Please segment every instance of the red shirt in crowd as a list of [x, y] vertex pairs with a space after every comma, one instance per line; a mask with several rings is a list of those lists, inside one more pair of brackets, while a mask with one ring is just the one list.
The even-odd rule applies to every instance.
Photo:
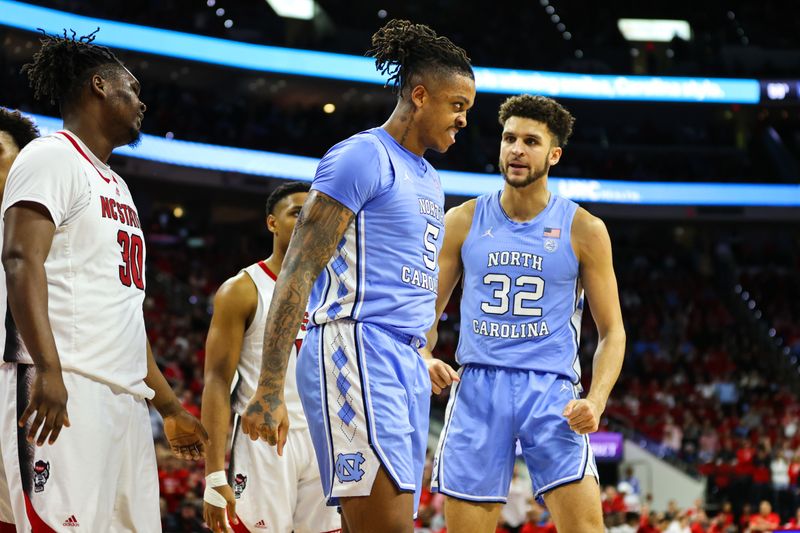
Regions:
[[553, 523], [549, 522], [543, 525], [540, 525], [529, 522], [527, 522], [520, 528], [519, 533], [557, 533], [555, 527]]
[[790, 486], [794, 487], [797, 486], [798, 476], [800, 473], [800, 462], [792, 461], [789, 466], [789, 472]]
[[780, 527], [780, 519], [777, 513], [773, 512], [765, 516], [760, 514], [755, 514], [750, 517], [749, 525], [752, 532], [761, 532], [772, 531]]
[[186, 468], [181, 468], [170, 471], [162, 470], [158, 471], [160, 495], [166, 500], [169, 512], [175, 512], [188, 491], [188, 484], [189, 472]]
[[615, 513], [626, 512], [627, 508], [624, 502], [624, 498], [621, 494], [617, 494], [612, 500], [604, 500], [602, 503], [602, 510], [604, 515]]

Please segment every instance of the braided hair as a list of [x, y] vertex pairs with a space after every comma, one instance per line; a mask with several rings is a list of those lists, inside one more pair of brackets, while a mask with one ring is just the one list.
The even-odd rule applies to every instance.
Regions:
[[39, 136], [39, 131], [32, 121], [18, 111], [0, 107], [0, 132], [7, 132], [11, 137], [19, 150], [23, 148], [30, 142]]
[[401, 94], [412, 77], [423, 72], [442, 71], [461, 74], [474, 80], [474, 75], [469, 58], [464, 50], [454, 44], [446, 37], [437, 35], [435, 31], [423, 24], [415, 24], [406, 20], [392, 19], [372, 36], [372, 47], [367, 54], [375, 58], [376, 68], [380, 73], [389, 75], [387, 86], [391, 85], [395, 94]]
[[70, 36], [65, 28], [63, 36], [49, 35], [42, 29], [41, 49], [34, 54], [32, 62], [23, 66], [22, 71], [27, 77], [36, 99], [47, 98], [53, 105], [57, 102], [63, 107], [74, 102], [85, 82], [95, 74], [110, 75], [110, 68], [123, 67], [121, 63], [108, 47], [92, 44], [100, 27], [86, 36], [77, 37], [73, 29]]

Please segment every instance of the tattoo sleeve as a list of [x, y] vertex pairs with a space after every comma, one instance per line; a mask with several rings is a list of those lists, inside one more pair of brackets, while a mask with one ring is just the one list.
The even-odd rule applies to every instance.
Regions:
[[354, 218], [355, 214], [339, 202], [319, 191], [311, 191], [298, 218], [275, 288], [266, 323], [259, 383], [268, 393], [262, 398], [267, 406], [281, 400], [289, 354], [302, 320], [312, 286], [321, 271], [329, 261], [342, 237]]

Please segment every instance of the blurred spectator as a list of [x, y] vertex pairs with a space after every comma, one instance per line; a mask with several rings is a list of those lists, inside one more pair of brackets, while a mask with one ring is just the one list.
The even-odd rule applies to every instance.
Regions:
[[665, 533], [692, 533], [690, 525], [690, 518], [687, 513], [683, 513], [674, 517], [664, 532]]
[[633, 467], [629, 465], [625, 469], [624, 476], [622, 481], [627, 482], [631, 487], [632, 493], [638, 496], [642, 495], [641, 494], [641, 485], [639, 479], [635, 476], [634, 472]]
[[765, 532], [770, 532], [779, 528], [781, 523], [780, 518], [777, 514], [773, 512], [771, 504], [765, 500], [760, 503], [759, 508], [759, 512], [751, 517], [749, 523], [750, 533]]
[[518, 528], [525, 523], [529, 507], [529, 502], [533, 497], [533, 492], [530, 480], [520, 474], [520, 469], [525, 467], [518, 462], [514, 463], [513, 475], [506, 503], [501, 510], [501, 516], [505, 524], [513, 529]]
[[791, 519], [785, 524], [784, 529], [800, 530], [800, 506], [796, 510], [795, 515], [791, 517]]
[[415, 526], [418, 531], [439, 531], [444, 525], [443, 509], [445, 497], [440, 493], [434, 493], [430, 491], [433, 462], [429, 454], [425, 464], [423, 474], [422, 487]]
[[639, 513], [640, 508], [640, 498], [634, 491], [632, 485], [627, 481], [621, 481], [617, 486], [617, 490], [623, 500], [626, 511]]
[[205, 530], [201, 509], [202, 505], [200, 501], [192, 500], [187, 500], [181, 505], [180, 512], [175, 525], [175, 529], [169, 531], [171, 533], [197, 533]]
[[551, 519], [549, 514], [544, 507], [533, 501], [531, 501], [530, 509], [527, 514], [526, 521], [519, 530], [519, 533], [556, 533], [556, 529]]
[[773, 490], [772, 499], [776, 504], [776, 512], [783, 519], [788, 518], [793, 510], [793, 500], [789, 485], [789, 464], [785, 456], [781, 453], [775, 453], [770, 463], [772, 492]]
[[636, 512], [626, 512], [624, 522], [620, 525], [608, 529], [609, 533], [636, 533], [638, 532], [641, 520], [640, 515]]

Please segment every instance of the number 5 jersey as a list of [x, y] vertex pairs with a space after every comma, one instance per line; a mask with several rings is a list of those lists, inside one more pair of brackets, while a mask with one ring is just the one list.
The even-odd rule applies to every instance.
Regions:
[[[49, 319], [62, 368], [120, 388], [139, 397], [152, 398], [153, 392], [143, 381], [147, 374], [146, 337], [143, 313], [145, 278], [145, 246], [142, 228], [130, 191], [121, 177], [95, 156], [77, 136], [65, 129], [52, 135], [35, 140], [22, 150], [10, 171], [2, 204], [3, 218], [8, 208], [22, 202], [37, 204], [45, 208], [56, 227], [51, 247], [45, 262], [47, 281]], [[16, 340], [10, 337], [6, 342], [5, 360], [9, 362], [33, 363], [21, 340], [9, 350]]]
[[339, 243], [333, 256], [313, 287], [308, 308], [310, 327], [341, 319], [370, 323], [413, 338], [416, 346], [424, 344], [425, 334], [434, 321], [436, 293], [438, 289], [438, 254], [444, 238], [444, 197], [437, 172], [425, 159], [407, 150], [382, 128], [374, 128], [353, 136], [332, 147], [320, 162], [312, 187], [338, 201], [357, 215]]

